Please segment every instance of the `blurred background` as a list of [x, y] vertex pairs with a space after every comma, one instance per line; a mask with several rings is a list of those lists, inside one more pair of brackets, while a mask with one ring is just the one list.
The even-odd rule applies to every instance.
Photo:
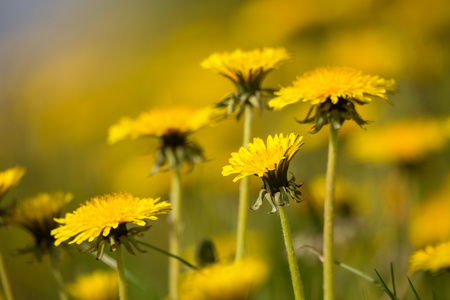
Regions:
[[[20, 164], [28, 169], [20, 184], [3, 199], [2, 205], [41, 193], [62, 190], [76, 195], [66, 210], [71, 212], [90, 197], [116, 192], [128, 192], [138, 197], [169, 197], [170, 173], [149, 176], [157, 141], [150, 138], [107, 145], [107, 128], [123, 117], [136, 117], [140, 112], [156, 107], [180, 104], [199, 107], [216, 103], [235, 88], [227, 79], [201, 68], [200, 62], [214, 52], [281, 46], [292, 52], [293, 59], [268, 75], [263, 87], [286, 86], [306, 71], [322, 66], [344, 65], [398, 82], [400, 92], [391, 98], [394, 105], [379, 101], [358, 109], [363, 118], [374, 121], [363, 129], [348, 122], [341, 129], [338, 168], [336, 224], [336, 258], [375, 277], [374, 268], [389, 282], [389, 263], [394, 265], [397, 287], [401, 298], [408, 293], [408, 259], [412, 252], [429, 244], [450, 239], [450, 224], [438, 221], [449, 218], [441, 209], [450, 202], [450, 153], [448, 142], [450, 135], [450, 2], [445, 0], [361, 0], [324, 1], [299, 0], [207, 1], [203, 0], [133, 1], [84, 1], [0, 1], [0, 171]], [[208, 160], [183, 175], [185, 233], [182, 241], [189, 259], [191, 249], [204, 238], [216, 240], [221, 249], [230, 248], [235, 231], [239, 184], [232, 182], [232, 177], [222, 177], [221, 172], [231, 153], [241, 147], [242, 123], [231, 119], [193, 134], [192, 138], [203, 146]], [[322, 263], [302, 245], [309, 245], [321, 250], [322, 203], [327, 149], [327, 127], [316, 135], [305, 135], [311, 126], [295, 123], [306, 115], [307, 105], [294, 104], [279, 112], [263, 111], [254, 119], [254, 135], [264, 139], [270, 134], [295, 132], [305, 136], [305, 145], [292, 162], [290, 170], [303, 185], [301, 189], [308, 199], [289, 207], [289, 215], [305, 286], [307, 299], [321, 299]], [[14, 251], [32, 242], [31, 235], [20, 228], [11, 227], [0, 231], [0, 250], [4, 253], [12, 287], [17, 299], [59, 299], [47, 263], [33, 262], [31, 257], [13, 255]], [[250, 250], [264, 256], [272, 269], [268, 282], [255, 294], [255, 299], [293, 299], [278, 217], [265, 214], [270, 209], [264, 205], [260, 210], [250, 212], [249, 229], [255, 238]], [[127, 268], [140, 278], [160, 300], [166, 296], [167, 258], [151, 250], [145, 254], [125, 256]], [[377, 287], [336, 266], [337, 299], [387, 299]], [[74, 246], [62, 259], [63, 275], [67, 282], [94, 269], [107, 267], [90, 255], [78, 252]], [[414, 274], [411, 278], [423, 299], [450, 293], [449, 274]], [[142, 239], [167, 250], [167, 223], [164, 215]], [[130, 283], [130, 299], [145, 299], [145, 295]], [[255, 200], [262, 182], [252, 177], [252, 196]]]

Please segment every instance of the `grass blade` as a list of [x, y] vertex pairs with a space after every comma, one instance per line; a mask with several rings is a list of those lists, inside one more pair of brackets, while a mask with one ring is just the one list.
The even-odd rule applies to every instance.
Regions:
[[390, 264], [391, 278], [393, 289], [393, 294], [396, 298], [397, 297], [396, 290], [395, 280], [394, 275], [394, 271], [392, 261]]
[[[411, 289], [413, 292], [417, 300], [420, 300], [420, 297], [419, 297], [417, 292], [412, 283], [409, 277], [407, 277], [408, 281], [410, 285]], [[434, 299], [434, 294], [433, 297]]]
[[387, 286], [386, 284], [376, 269], [375, 267], [374, 269], [375, 271], [384, 288], [385, 291], [389, 296], [392, 300], [398, 300], [396, 296], [394, 296]]

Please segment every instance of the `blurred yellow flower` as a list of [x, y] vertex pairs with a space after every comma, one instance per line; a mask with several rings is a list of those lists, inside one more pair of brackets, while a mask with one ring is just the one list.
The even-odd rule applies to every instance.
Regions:
[[268, 89], [262, 89], [261, 84], [266, 75], [272, 70], [277, 68], [292, 57], [284, 48], [277, 48], [267, 47], [267, 48], [244, 51], [238, 49], [230, 53], [214, 53], [200, 63], [203, 68], [211, 70], [228, 78], [235, 84], [237, 91], [225, 97], [218, 105], [218, 107], [227, 107], [230, 115], [238, 106], [237, 118], [239, 119], [243, 112], [246, 105], [248, 105], [260, 108], [266, 107], [266, 102], [268, 98], [272, 97], [272, 90]]
[[[126, 224], [131, 223], [141, 226], [147, 226], [146, 220], [155, 220], [159, 219], [154, 215], [163, 214], [168, 214], [171, 209], [171, 204], [166, 201], [158, 203], [159, 199], [147, 198], [137, 198], [127, 193], [121, 193], [117, 194], [107, 195], [92, 198], [72, 213], [67, 213], [64, 218], [58, 218], [54, 220], [62, 225], [50, 232], [56, 238], [55, 245], [57, 246], [68, 239], [72, 239], [68, 244], [80, 244], [86, 240], [90, 242], [97, 238], [106, 240], [115, 239], [123, 237], [125, 238], [132, 233], [132, 229], [127, 229]], [[121, 238], [119, 242], [125, 242]]]
[[442, 188], [431, 198], [427, 199], [417, 207], [415, 209], [412, 215], [409, 225], [409, 234], [411, 242], [416, 248], [422, 247], [450, 240], [450, 219], [447, 214], [450, 210], [450, 201], [449, 197], [450, 193], [450, 176], [444, 182]]
[[[346, 67], [328, 67], [326, 68], [318, 68], [299, 77], [294, 81], [290, 87], [285, 87], [276, 92], [277, 97], [269, 101], [269, 106], [279, 110], [287, 105], [299, 102], [311, 102], [312, 107], [306, 118], [302, 123], [315, 123], [315, 132], [321, 129], [321, 127], [330, 122], [338, 130], [345, 120], [353, 119], [360, 125], [367, 124], [357, 113], [355, 109], [355, 104], [363, 105], [370, 102], [376, 98], [389, 102], [387, 94], [395, 92], [396, 84], [394, 80], [386, 80], [377, 76], [365, 75], [360, 71]], [[316, 110], [313, 117], [311, 117], [312, 108]]]
[[269, 48], [257, 49], [249, 51], [244, 51], [238, 49], [230, 53], [214, 53], [200, 63], [203, 68], [204, 68], [220, 74], [228, 78], [238, 85], [243, 86], [255, 86], [259, 87], [260, 83], [268, 72], [279, 67], [282, 64], [291, 58], [290, 54], [286, 50], [285, 48]]
[[409, 262], [409, 272], [414, 273], [420, 271], [425, 271], [436, 272], [450, 268], [450, 242], [445, 242], [434, 246], [427, 246], [425, 249], [414, 252], [411, 256]]
[[[297, 185], [292, 181], [288, 180], [287, 176], [289, 164], [294, 155], [298, 152], [303, 144], [302, 141], [303, 137], [292, 133], [285, 137], [282, 134], [273, 136], [269, 135], [267, 139], [267, 147], [261, 138], [254, 138], [252, 143], [247, 144], [248, 150], [242, 146], [238, 152], [234, 152], [229, 160], [230, 165], [224, 166], [222, 172], [223, 176], [234, 174], [239, 174], [232, 180], [235, 182], [240, 179], [247, 176], [254, 175], [261, 177], [264, 183], [264, 187], [261, 191], [257, 203], [252, 207], [257, 210], [261, 204], [263, 195], [268, 199], [273, 208], [272, 213], [276, 210], [273, 201], [278, 205], [282, 205], [286, 201], [288, 201], [288, 193], [295, 201], [300, 200], [300, 192], [296, 189]], [[270, 201], [269, 197], [276, 197]]]
[[73, 198], [73, 194], [69, 193], [65, 193], [61, 191], [58, 191], [53, 193], [42, 193], [34, 197], [23, 200], [17, 205], [11, 207], [9, 211], [8, 221], [12, 224], [22, 227], [29, 231], [33, 236], [35, 240], [35, 244], [27, 249], [18, 250], [22, 253], [34, 252], [35, 256], [40, 260], [42, 255], [50, 251], [54, 246], [54, 239], [50, 232], [58, 226], [54, 220], [54, 219], [60, 217], [61, 213], [66, 206]]
[[20, 166], [16, 166], [16, 167], [11, 168], [4, 171], [0, 172], [0, 199], [12, 188], [17, 185], [20, 180], [24, 175], [26, 173], [26, 169]]
[[394, 122], [390, 124], [356, 135], [348, 140], [348, 149], [355, 157], [362, 160], [375, 162], [400, 163], [411, 164], [419, 161], [423, 159], [428, 155], [441, 149], [445, 144], [448, 138], [445, 134], [442, 134], [442, 122], [434, 119], [407, 119]]
[[97, 270], [89, 274], [77, 277], [75, 281], [67, 285], [67, 290], [69, 294], [73, 297], [78, 300], [117, 300], [119, 292], [118, 289], [118, 280], [117, 273], [114, 271]]
[[[337, 178], [335, 185], [335, 199], [336, 211], [340, 211], [347, 214], [349, 213], [358, 215], [367, 213], [370, 209], [365, 201], [360, 201], [360, 197], [358, 195], [358, 187], [353, 183], [342, 178]], [[309, 182], [309, 191], [312, 196], [307, 198], [322, 211], [323, 211], [325, 196], [326, 178], [324, 174], [315, 178]]]
[[176, 107], [161, 108], [153, 109], [147, 112], [141, 113], [136, 119], [124, 118], [114, 125], [109, 128], [108, 141], [111, 145], [122, 140], [131, 139], [131, 140], [147, 136], [162, 138], [173, 136], [184, 138], [188, 135], [206, 126], [211, 124], [216, 115], [215, 110], [209, 107], [197, 109], [195, 108], [174, 106]]
[[139, 115], [136, 119], [124, 118], [109, 128], [108, 141], [111, 145], [122, 140], [131, 139], [131, 140], [147, 136], [159, 138], [162, 146], [157, 151], [155, 163], [152, 170], [152, 175], [165, 167], [165, 170], [171, 169], [175, 167], [181, 167], [182, 162], [193, 163], [197, 163], [203, 161], [203, 151], [199, 146], [192, 142], [188, 141], [188, 135], [202, 128], [212, 124], [218, 118], [218, 110], [208, 107], [199, 109], [188, 107], [177, 107], [160, 108], [151, 110]]
[[198, 271], [187, 274], [182, 284], [180, 294], [182, 300], [243, 300], [247, 298], [251, 291], [255, 290], [263, 284], [269, 273], [269, 267], [263, 261], [249, 258], [245, 258], [237, 262], [231, 263], [219, 263], [210, 265]]

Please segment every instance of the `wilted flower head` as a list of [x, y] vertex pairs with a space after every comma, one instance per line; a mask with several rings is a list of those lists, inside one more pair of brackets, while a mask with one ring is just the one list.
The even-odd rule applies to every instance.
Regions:
[[0, 172], [0, 199], [12, 188], [17, 185], [20, 180], [24, 175], [26, 173], [26, 169], [20, 166], [16, 166], [16, 167], [11, 168], [4, 171]]
[[429, 271], [433, 273], [437, 273], [436, 272], [450, 269], [450, 242], [445, 242], [434, 246], [428, 245], [425, 249], [416, 251], [411, 255], [409, 263], [409, 272], [414, 273], [420, 271]]
[[267, 147], [261, 138], [254, 138], [252, 143], [248, 143], [247, 148], [241, 147], [238, 152], [234, 152], [229, 160], [230, 165], [224, 166], [222, 173], [223, 176], [234, 174], [239, 174], [232, 180], [235, 181], [247, 176], [254, 175], [261, 177], [264, 183], [264, 187], [260, 191], [258, 201], [250, 208], [257, 209], [261, 206], [263, 198], [267, 199], [272, 207], [272, 213], [276, 211], [276, 205], [283, 205], [289, 202], [289, 197], [298, 202], [300, 201], [301, 193], [296, 189], [300, 186], [295, 184], [295, 179], [288, 180], [288, 170], [290, 161], [303, 144], [301, 136], [292, 133], [285, 138], [282, 133], [273, 137], [269, 135], [267, 139]]
[[19, 253], [33, 253], [38, 260], [41, 260], [44, 254], [49, 253], [53, 250], [55, 240], [51, 234], [51, 231], [57, 226], [54, 218], [60, 217], [63, 210], [69, 202], [73, 199], [73, 195], [70, 193], [65, 193], [61, 191], [58, 191], [53, 193], [42, 193], [34, 197], [23, 200], [18, 204], [10, 207], [7, 218], [10, 224], [22, 227], [30, 232], [33, 236], [35, 241], [34, 244], [26, 248], [19, 250]]
[[184, 162], [191, 164], [202, 162], [204, 159], [202, 150], [196, 143], [189, 141], [188, 136], [192, 133], [211, 124], [217, 117], [218, 111], [209, 107], [199, 109], [187, 107], [168, 107], [155, 109], [142, 113], [136, 119], [124, 118], [114, 125], [109, 128], [108, 141], [111, 145], [122, 140], [131, 139], [135, 139], [143, 137], [155, 137], [159, 139], [161, 144], [156, 153], [156, 161], [152, 169], [152, 174], [162, 170], [168, 170], [174, 168], [180, 168]]
[[200, 64], [203, 68], [211, 70], [228, 78], [235, 84], [237, 91], [225, 97], [219, 104], [220, 107], [228, 107], [228, 114], [230, 114], [239, 106], [237, 117], [241, 116], [245, 105], [251, 105], [258, 108], [262, 108], [266, 106], [267, 99], [272, 96], [272, 90], [261, 88], [261, 84], [266, 75], [272, 70], [277, 68], [291, 57], [284, 48], [269, 48], [257, 49], [250, 51], [243, 51], [240, 49], [230, 53], [215, 53], [211, 55]]
[[181, 287], [180, 296], [182, 300], [242, 300], [247, 299], [250, 292], [263, 284], [267, 277], [269, 272], [269, 268], [263, 261], [254, 259], [245, 258], [237, 262], [229, 263], [220, 263], [209, 265], [196, 272], [186, 274], [186, 277]]
[[331, 123], [335, 129], [339, 129], [344, 121], [353, 119], [357, 124], [361, 126], [368, 123], [360, 117], [356, 111], [355, 104], [363, 105], [368, 103], [377, 98], [389, 102], [387, 94], [396, 92], [395, 88], [396, 84], [394, 80], [386, 80], [377, 76], [365, 75], [360, 71], [346, 67], [329, 67], [327, 68], [318, 68], [310, 72], [305, 73], [302, 77], [297, 78], [290, 87], [281, 88], [279, 92], [274, 92], [277, 97], [269, 101], [269, 106], [279, 110], [287, 105], [301, 101], [304, 102], [310, 102], [312, 106], [306, 117], [301, 123], [314, 123], [313, 133], [317, 132], [326, 124]]
[[[157, 220], [156, 214], [168, 214], [171, 209], [171, 204], [165, 201], [159, 202], [159, 198], [155, 199], [151, 198], [137, 198], [127, 193], [120, 193], [118, 194], [106, 195], [93, 198], [81, 206], [72, 213], [67, 213], [64, 218], [55, 219], [56, 223], [63, 224], [50, 232], [56, 239], [55, 243], [56, 247], [66, 240], [72, 239], [68, 244], [81, 244], [84, 240], [90, 242], [96, 239], [96, 244], [89, 249], [92, 250], [97, 249], [97, 258], [101, 259], [106, 244], [110, 243], [111, 251], [115, 251], [115, 243], [123, 243], [128, 251], [134, 254], [132, 250], [132, 245], [137, 248], [133, 236], [138, 233], [149, 229], [145, 220]], [[130, 229], [126, 227], [130, 222], [138, 226]]]
[[67, 290], [69, 294], [73, 297], [78, 300], [116, 300], [119, 294], [118, 287], [118, 281], [117, 272], [113, 271], [97, 270], [89, 274], [77, 277], [75, 281], [67, 285]]

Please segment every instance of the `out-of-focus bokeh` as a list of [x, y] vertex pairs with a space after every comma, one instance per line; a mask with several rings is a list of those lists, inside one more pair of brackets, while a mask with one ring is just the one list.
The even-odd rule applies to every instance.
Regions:
[[[367, 73], [395, 79], [399, 85], [399, 93], [392, 97], [393, 106], [381, 101], [357, 109], [363, 117], [374, 121], [363, 129], [346, 122], [340, 133], [338, 173], [339, 208], [336, 212], [336, 258], [375, 277], [374, 267], [389, 280], [389, 264], [393, 262], [399, 291], [407, 293], [408, 257], [424, 242], [450, 238], [450, 230], [438, 235], [428, 226], [423, 233], [419, 222], [431, 223], [441, 230], [443, 212], [426, 208], [427, 201], [450, 201], [448, 189], [450, 121], [450, 2], [445, 0], [367, 0], [317, 1], [299, 0], [207, 1], [203, 0], [133, 1], [84, 1], [0, 1], [0, 171], [20, 164], [28, 169], [20, 184], [4, 197], [1, 206], [41, 193], [61, 190], [75, 194], [66, 210], [71, 211], [91, 197], [114, 192], [128, 192], [138, 197], [169, 197], [170, 173], [149, 176], [157, 141], [150, 138], [107, 145], [107, 129], [124, 116], [135, 118], [143, 110], [177, 104], [199, 107], [216, 103], [235, 88], [224, 77], [200, 68], [200, 62], [214, 52], [232, 51], [238, 48], [249, 50], [266, 46], [286, 47], [294, 58], [267, 76], [263, 87], [287, 86], [300, 74], [320, 66], [349, 66]], [[185, 227], [182, 244], [188, 250], [203, 239], [234, 235], [237, 212], [238, 185], [220, 174], [232, 151], [237, 151], [242, 141], [242, 123], [231, 119], [192, 134], [192, 138], [203, 147], [208, 161], [183, 174]], [[296, 132], [305, 135], [303, 148], [293, 161], [290, 170], [305, 185], [300, 189], [308, 197], [303, 203], [291, 205], [288, 210], [308, 299], [320, 299], [322, 283], [321, 262], [302, 245], [321, 249], [321, 199], [321, 178], [326, 169], [327, 127], [316, 135], [305, 134], [311, 127], [294, 122], [304, 117], [308, 107], [302, 103], [289, 106], [279, 112], [264, 111], [255, 115], [254, 135], [265, 139], [268, 134]], [[0, 231], [0, 244], [16, 299], [58, 299], [55, 283], [45, 262], [30, 262], [31, 257], [14, 255], [15, 250], [32, 242], [32, 236], [22, 229], [11, 226]], [[267, 215], [263, 207], [250, 213], [249, 230], [256, 233], [264, 246], [259, 255], [265, 255], [272, 272], [265, 285], [255, 295], [255, 299], [292, 299], [287, 263], [285, 259], [279, 222], [276, 215]], [[142, 280], [159, 299], [167, 295], [167, 258], [149, 249], [148, 253], [125, 257], [127, 268]], [[379, 289], [343, 269], [336, 267], [337, 299], [385, 299]], [[108, 268], [88, 254], [80, 253], [74, 247], [62, 255], [63, 276], [67, 282], [98, 268]], [[423, 299], [431, 298], [432, 289], [438, 294], [450, 293], [449, 274], [433, 275], [411, 277]], [[167, 250], [167, 217], [162, 217], [142, 239]], [[388, 152], [412, 147], [419, 152], [417, 159], [409, 160]], [[145, 295], [130, 283], [130, 299], [145, 299]], [[261, 182], [252, 177], [252, 194], [256, 200]], [[420, 209], [427, 209], [430, 220], [420, 220]], [[392, 130], [400, 122], [413, 125]], [[437, 125], [415, 126], [424, 120]], [[372, 131], [376, 132], [370, 142], [364, 142]]]

